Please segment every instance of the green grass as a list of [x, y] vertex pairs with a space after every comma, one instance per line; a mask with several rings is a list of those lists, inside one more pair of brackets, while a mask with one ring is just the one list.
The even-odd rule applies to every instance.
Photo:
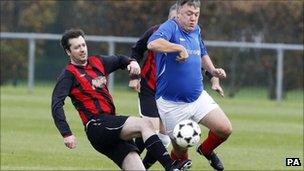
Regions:
[[[90, 145], [85, 136], [79, 116], [72, 106], [69, 97], [66, 101], [65, 109], [70, 126], [78, 141], [77, 149], [69, 150], [63, 144], [62, 138], [55, 127], [51, 115], [50, 104], [52, 87], [47, 85], [43, 87], [36, 87], [34, 93], [29, 93], [25, 87], [13, 87], [5, 86], [1, 87], [1, 170], [118, 170], [119, 168], [115, 165], [109, 159], [95, 151]], [[294, 92], [287, 94], [288, 100], [279, 103], [262, 98], [258, 90], [252, 90], [255, 92], [242, 92], [232, 99], [220, 99], [217, 94], [211, 93], [216, 100], [224, 110], [230, 119], [233, 125], [233, 133], [229, 139], [216, 150], [223, 161], [227, 170], [303, 170], [303, 91]], [[114, 99], [118, 113], [137, 115], [138, 111], [137, 106], [137, 94], [122, 88], [119, 88], [114, 90]], [[193, 166], [190, 170], [211, 170], [206, 160], [196, 154], [195, 149], [191, 147], [190, 152], [190, 157], [193, 161]], [[285, 167], [285, 157], [297, 157], [301, 159], [302, 167]], [[155, 164], [150, 170], [163, 170], [160, 164]], [[206, 137], [207, 129], [202, 127], [203, 131], [202, 139]]]

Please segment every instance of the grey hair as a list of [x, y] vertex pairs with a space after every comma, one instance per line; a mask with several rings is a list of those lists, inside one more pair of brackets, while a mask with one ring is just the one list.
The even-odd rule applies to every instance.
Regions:
[[177, 3], [174, 4], [170, 7], [169, 12], [168, 19], [172, 18], [171, 17], [171, 12], [176, 11], [177, 11], [177, 6], [178, 8]]

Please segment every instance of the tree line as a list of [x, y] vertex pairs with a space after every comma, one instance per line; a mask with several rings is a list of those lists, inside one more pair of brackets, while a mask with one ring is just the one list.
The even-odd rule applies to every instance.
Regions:
[[[169, 7], [176, 1], [164, 1], [160, 0], [146, 1], [94, 1], [71, 0], [57, 1], [49, 0], [45, 1], [27, 0], [5, 0], [1, 2], [1, 32], [27, 32], [50, 33], [62, 34], [66, 29], [73, 28], [81, 28], [85, 31], [87, 35], [103, 35], [139, 37], [143, 32], [151, 26], [164, 22], [167, 19]], [[202, 28], [203, 34], [203, 38], [207, 40], [216, 40], [277, 43], [303, 44], [303, 1], [291, 0], [273, 1], [201, 1], [201, 11], [199, 23]], [[254, 66], [263, 70], [264, 74], [255, 75], [250, 72], [246, 74], [250, 79], [243, 79], [241, 74], [236, 74], [234, 81], [230, 80], [229, 85], [237, 91], [237, 87], [252, 84], [247, 80], [263, 80], [270, 89], [274, 85], [275, 75], [276, 59], [269, 57], [274, 52], [248, 51], [240, 51], [236, 52], [232, 50], [220, 51], [210, 48], [210, 55], [219, 66], [226, 66], [227, 71], [233, 73], [238, 69], [243, 67]], [[5, 84], [17, 78], [26, 78], [27, 64], [27, 42], [21, 41], [1, 40], [1, 85]], [[36, 55], [37, 59], [36, 63], [37, 67], [41, 69], [39, 79], [50, 78], [46, 75], [50, 74], [49, 69], [57, 70], [63, 66], [62, 59], [64, 55], [62, 51], [58, 46], [59, 42], [48, 44], [44, 42], [38, 42]], [[284, 90], [303, 88], [303, 52], [289, 52], [285, 54], [284, 79], [285, 77]], [[54, 68], [50, 68], [43, 70], [47, 64], [52, 62]], [[253, 73], [260, 71], [257, 68]], [[252, 59], [248, 61], [248, 55]], [[106, 48], [101, 45], [100, 48]]]

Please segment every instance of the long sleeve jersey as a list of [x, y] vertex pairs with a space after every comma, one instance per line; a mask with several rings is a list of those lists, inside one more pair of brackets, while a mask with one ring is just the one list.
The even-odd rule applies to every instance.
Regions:
[[115, 115], [115, 107], [113, 102], [112, 97], [109, 92], [106, 84], [107, 76], [112, 72], [118, 69], [126, 69], [127, 65], [130, 63], [131, 59], [127, 57], [121, 56], [90, 56], [88, 58], [88, 62], [86, 66], [79, 66], [71, 64], [71, 63], [67, 65], [60, 75], [58, 79], [52, 95], [52, 115], [56, 126], [62, 136], [67, 136], [72, 134], [72, 133], [66, 119], [63, 107], [66, 97], [69, 96], [74, 106], [78, 112], [84, 126], [90, 119], [93, 119], [101, 115]]

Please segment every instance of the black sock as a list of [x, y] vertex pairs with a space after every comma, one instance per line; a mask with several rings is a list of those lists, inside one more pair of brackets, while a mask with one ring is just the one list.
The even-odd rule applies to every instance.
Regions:
[[147, 152], [143, 160], [143, 163], [146, 169], [149, 169], [157, 160], [158, 159], [154, 158], [152, 154], [148, 151]]
[[141, 137], [137, 137], [135, 140], [135, 143], [139, 150], [139, 154], [140, 154], [144, 151], [145, 147], [145, 145], [142, 138]]
[[151, 136], [145, 141], [145, 145], [147, 149], [147, 153], [149, 153], [156, 159], [160, 162], [163, 167], [167, 169], [167, 168], [171, 167], [171, 166], [173, 162], [168, 152], [157, 135], [155, 134]]

